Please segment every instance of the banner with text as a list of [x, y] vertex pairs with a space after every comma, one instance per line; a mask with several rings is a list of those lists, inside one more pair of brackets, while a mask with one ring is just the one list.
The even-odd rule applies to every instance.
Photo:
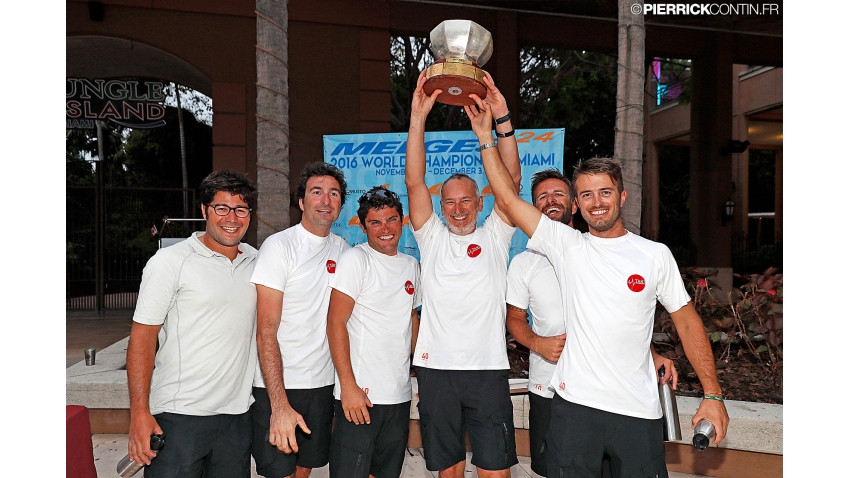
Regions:
[[[344, 172], [348, 185], [348, 195], [338, 220], [332, 225], [332, 230], [353, 245], [367, 241], [357, 216], [358, 198], [373, 186], [383, 185], [399, 195], [405, 211], [404, 224], [408, 225], [409, 213], [404, 175], [407, 133], [376, 133], [378, 134], [324, 135], [324, 161], [338, 167]], [[484, 198], [484, 208], [477, 218], [480, 227], [492, 210], [494, 202], [480, 157], [478, 140], [471, 131], [425, 132], [426, 158], [426, 183], [431, 191], [434, 210], [442, 218], [439, 201], [442, 183], [453, 173], [465, 173], [477, 181]], [[517, 130], [516, 135], [522, 172], [521, 197], [530, 203], [530, 176], [539, 170], [553, 168], [563, 171], [564, 128]], [[399, 251], [419, 258], [419, 252], [410, 228], [405, 226], [399, 246]], [[516, 230], [511, 247], [510, 258], [523, 250], [529, 238], [521, 231]]]

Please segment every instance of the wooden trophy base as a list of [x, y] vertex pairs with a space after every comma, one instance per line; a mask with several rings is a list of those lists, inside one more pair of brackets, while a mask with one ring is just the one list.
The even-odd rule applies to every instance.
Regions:
[[423, 86], [424, 93], [430, 96], [437, 89], [443, 90], [436, 101], [445, 104], [456, 106], [472, 105], [476, 103], [468, 95], [473, 93], [483, 100], [487, 94], [487, 89], [483, 82], [484, 72], [474, 63], [468, 60], [449, 58], [439, 60], [426, 69], [426, 81]]

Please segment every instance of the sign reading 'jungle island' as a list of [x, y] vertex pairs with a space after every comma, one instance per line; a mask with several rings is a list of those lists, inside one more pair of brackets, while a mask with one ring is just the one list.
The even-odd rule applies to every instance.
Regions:
[[95, 120], [108, 119], [123, 126], [135, 128], [152, 128], [164, 125], [165, 107], [161, 104], [165, 97], [163, 92], [164, 83], [160, 81], [112, 80], [96, 79], [66, 78], [66, 128], [95, 128]]

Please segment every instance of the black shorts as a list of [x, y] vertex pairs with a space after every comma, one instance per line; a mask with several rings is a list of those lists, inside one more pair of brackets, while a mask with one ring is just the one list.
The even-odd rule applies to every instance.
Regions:
[[427, 469], [431, 471], [444, 470], [466, 459], [465, 430], [468, 434], [472, 448], [472, 464], [484, 470], [498, 470], [507, 469], [517, 463], [513, 418], [513, 407], [510, 396], [507, 370], [439, 370], [420, 367], [417, 378], [419, 394], [419, 411], [423, 446]]
[[546, 439], [548, 455], [547, 469], [549, 477], [598, 477], [602, 468], [603, 455], [610, 459], [611, 474], [615, 477], [650, 477], [667, 478], [662, 419], [642, 419], [608, 412], [568, 402], [556, 394], [552, 403], [550, 428]]
[[251, 407], [254, 429], [251, 451], [255, 461], [258, 474], [267, 478], [281, 478], [289, 476], [296, 471], [296, 467], [317, 468], [325, 466], [328, 462], [333, 411], [333, 384], [328, 386], [312, 389], [288, 389], [286, 394], [292, 408], [302, 416], [311, 433], [306, 435], [298, 426], [295, 433], [299, 452], [286, 455], [269, 443], [268, 437], [271, 414], [271, 405], [266, 388], [253, 387], [253, 394], [255, 401]]
[[551, 414], [551, 407], [552, 399], [538, 395], [529, 392], [529, 435], [531, 468], [534, 472], [542, 476], [547, 476], [547, 447], [545, 439], [549, 429]]
[[166, 445], [144, 470], [145, 478], [198, 478], [202, 476], [210, 478], [249, 478], [251, 473], [250, 451], [252, 428], [250, 412], [244, 414], [230, 415], [195, 416], [161, 412], [154, 417], [165, 434]]
[[345, 416], [341, 403], [338, 399], [335, 403], [335, 419], [331, 442], [329, 471], [331, 478], [367, 478], [371, 475], [377, 478], [398, 478], [402, 470], [409, 431], [410, 401], [399, 404], [383, 405], [374, 405], [369, 411], [370, 423], [358, 425], [348, 421]]

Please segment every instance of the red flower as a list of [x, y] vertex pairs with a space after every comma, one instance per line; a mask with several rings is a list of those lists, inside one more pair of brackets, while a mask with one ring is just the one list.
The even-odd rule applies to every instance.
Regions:
[[774, 289], [770, 289], [765, 291], [766, 293], [775, 298], [776, 292]]
[[699, 288], [705, 288], [708, 286], [707, 281], [705, 278], [701, 278], [696, 281], [696, 286]]

